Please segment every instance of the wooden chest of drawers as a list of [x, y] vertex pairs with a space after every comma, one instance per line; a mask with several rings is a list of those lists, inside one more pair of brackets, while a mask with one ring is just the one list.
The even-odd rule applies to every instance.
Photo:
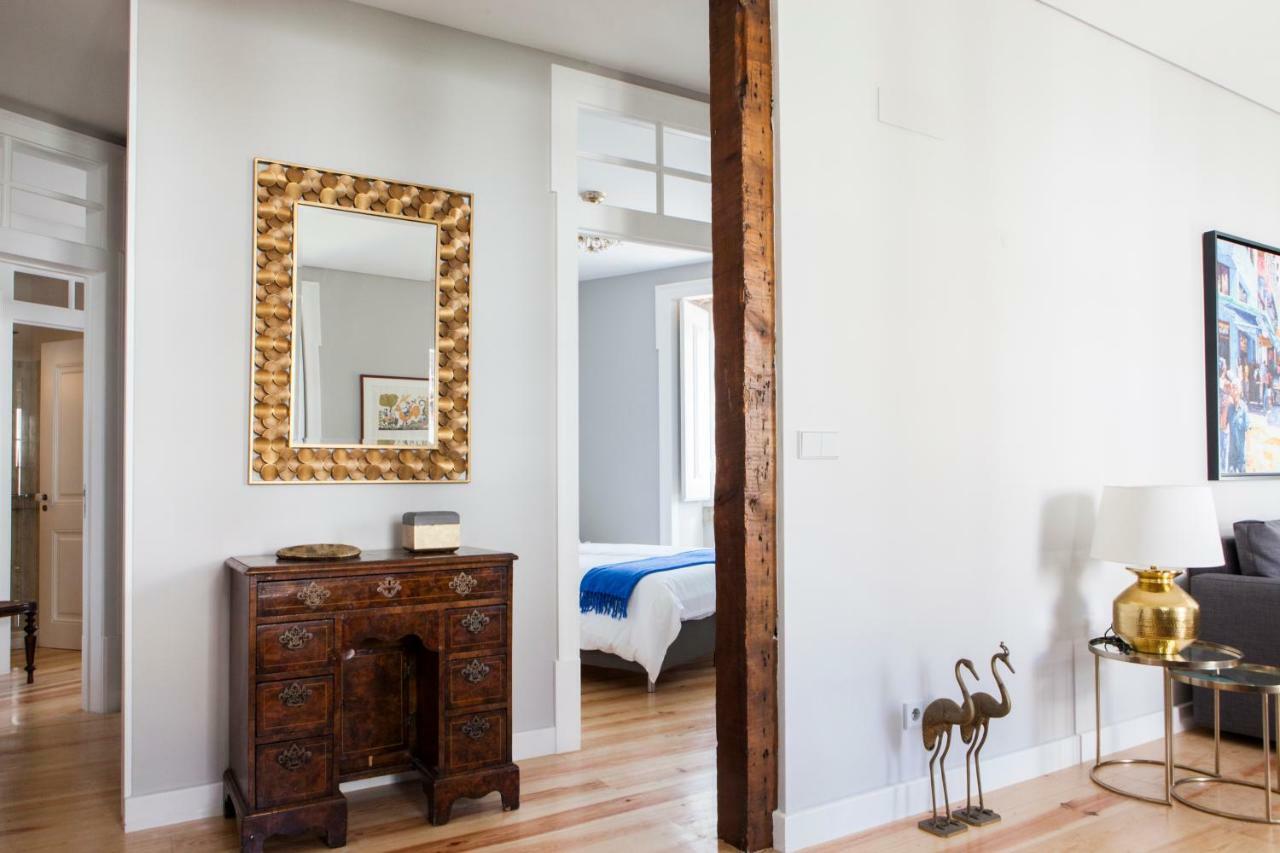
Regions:
[[514, 555], [466, 548], [450, 555], [414, 555], [401, 551], [368, 553], [345, 561], [297, 563], [268, 557], [228, 559], [231, 581], [230, 766], [224, 776], [226, 814], [239, 820], [242, 851], [260, 851], [268, 835], [317, 831], [331, 847], [345, 844], [347, 804], [337, 785], [342, 781], [411, 770], [421, 773], [432, 824], [447, 823], [454, 799], [500, 792], [504, 810], [519, 807], [519, 770], [511, 760], [511, 596]]

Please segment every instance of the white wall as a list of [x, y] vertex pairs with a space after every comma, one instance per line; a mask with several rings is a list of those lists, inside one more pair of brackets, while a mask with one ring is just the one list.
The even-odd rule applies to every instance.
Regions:
[[[139, 0], [137, 26], [135, 285], [132, 660], [132, 797], [218, 782], [227, 763], [228, 587], [222, 561], [230, 555], [267, 553], [298, 541], [346, 541], [368, 548], [392, 547], [399, 517], [405, 510], [454, 509], [462, 516], [465, 543], [517, 552], [513, 619], [515, 736], [552, 726], [555, 635], [552, 236], [548, 187], [549, 56], [336, 0], [281, 0], [270, 8], [242, 0]], [[470, 485], [246, 486], [252, 213], [251, 172], [254, 155], [466, 189], [476, 196], [472, 413], [473, 481]]]
[[678, 473], [678, 442], [667, 449], [665, 460], [660, 461], [659, 393], [668, 394], [669, 410], [678, 413], [678, 375], [669, 371], [665, 382], [660, 382], [658, 354], [655, 345], [655, 288], [661, 285], [710, 278], [710, 263], [704, 263], [581, 282], [579, 292], [580, 535], [583, 541], [666, 544], [661, 536], [660, 463]]
[[[783, 814], [788, 847], [927, 808], [926, 761], [918, 730], [901, 731], [901, 703], [958, 694], [951, 665], [965, 655], [982, 668], [1001, 639], [1012, 648], [1014, 713], [992, 729], [987, 757], [1023, 753], [1028, 773], [1044, 771], [1042, 749], [1093, 729], [1091, 660], [1081, 644], [1108, 626], [1110, 601], [1131, 579], [1118, 568], [1087, 559], [1095, 500], [1103, 483], [1203, 482], [1206, 464], [1200, 234], [1213, 227], [1271, 242], [1280, 241], [1280, 116], [1031, 0], [778, 2], [776, 6], [779, 227]], [[1116, 665], [1104, 669], [1104, 719], [1126, 721], [1160, 709], [1157, 675]], [[1216, 485], [1222, 524], [1247, 516], [1280, 517], [1280, 483]], [[801, 429], [839, 430], [842, 452], [838, 461], [797, 461], [795, 433]]]

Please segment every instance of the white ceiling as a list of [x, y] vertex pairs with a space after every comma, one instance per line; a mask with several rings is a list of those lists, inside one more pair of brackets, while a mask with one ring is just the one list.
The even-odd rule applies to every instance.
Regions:
[[361, 3], [492, 38], [520, 44], [700, 93], [709, 91], [708, 52], [708, 0], [354, 0]]
[[578, 253], [579, 263], [579, 281], [586, 281], [707, 262], [713, 257], [708, 252], [633, 242], [622, 242], [602, 252], [590, 253], [580, 249]]
[[1144, 49], [1272, 109], [1280, 112], [1280, 63], [1276, 47], [1280, 44], [1280, 3], [1270, 0], [1131, 0], [1040, 0], [1044, 5], [1055, 8], [1123, 40]]
[[434, 280], [436, 225], [429, 223], [336, 210], [308, 205], [300, 205], [298, 219], [299, 267], [315, 267], [422, 281]]
[[128, 88], [129, 0], [0, 0], [0, 106], [115, 142], [122, 142], [126, 135]]

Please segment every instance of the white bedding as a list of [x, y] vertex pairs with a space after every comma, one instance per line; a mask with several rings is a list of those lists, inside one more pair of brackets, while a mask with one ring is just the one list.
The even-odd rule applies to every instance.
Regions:
[[[580, 645], [583, 650], [599, 650], [639, 663], [646, 670], [651, 681], [657, 681], [667, 650], [680, 631], [681, 622], [703, 618], [715, 614], [715, 569], [712, 563], [649, 574], [637, 584], [628, 605], [628, 616], [623, 620], [592, 612], [580, 614]], [[602, 565], [694, 550], [688, 546], [676, 546], [582, 543], [579, 550], [579, 578], [590, 569]]]

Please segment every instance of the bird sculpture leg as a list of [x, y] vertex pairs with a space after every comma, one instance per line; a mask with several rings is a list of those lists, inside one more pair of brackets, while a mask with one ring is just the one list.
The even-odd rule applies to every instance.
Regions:
[[944, 790], [944, 800], [947, 796], [946, 791], [945, 769], [940, 762], [945, 761], [946, 749], [949, 744], [949, 736], [947, 744], [943, 744], [943, 735], [939, 733], [929, 762], [930, 770], [930, 788], [932, 808], [932, 816], [918, 822], [918, 827], [922, 830], [936, 836], [944, 838], [965, 830], [965, 825], [950, 819], [949, 804], [944, 802], [944, 808], [948, 811], [945, 819], [939, 817], [933, 767], [937, 764], [942, 775]]
[[[977, 731], [975, 728], [965, 757], [966, 781], [966, 807], [964, 811], [967, 814], [972, 813], [971, 782], [970, 761], [973, 756], [979, 740]], [[981, 798], [980, 783], [979, 785], [979, 793]]]
[[952, 731], [949, 727], [946, 732], [946, 745], [941, 755], [941, 759], [939, 763], [939, 770], [941, 778], [944, 797], [944, 809], [946, 820], [946, 824], [949, 825], [953, 823], [950, 807], [950, 802], [945, 770], [945, 761], [951, 745]]
[[979, 798], [979, 810], [985, 815], [987, 811], [985, 806], [983, 786], [981, 778], [980, 759], [981, 750], [985, 744], [989, 730], [989, 722], [983, 724], [980, 741], [975, 734], [975, 741], [978, 741], [975, 757], [975, 772], [977, 783]]
[[[996, 822], [1001, 819], [999, 815], [985, 807], [985, 799], [981, 773], [981, 753], [985, 745], [989, 731], [989, 720], [985, 720], [975, 727], [969, 752], [973, 759], [973, 768], [977, 786], [978, 798], [978, 805], [975, 809], [970, 801], [965, 809], [955, 813], [956, 818], [972, 826], [982, 826]], [[968, 775], [968, 754], [966, 760], [966, 772]]]
[[934, 773], [935, 764], [943, 745], [942, 738], [940, 735], [931, 756], [929, 764], [932, 813], [932, 823], [936, 826], [938, 823], [938, 814], [936, 798], [936, 789]]

